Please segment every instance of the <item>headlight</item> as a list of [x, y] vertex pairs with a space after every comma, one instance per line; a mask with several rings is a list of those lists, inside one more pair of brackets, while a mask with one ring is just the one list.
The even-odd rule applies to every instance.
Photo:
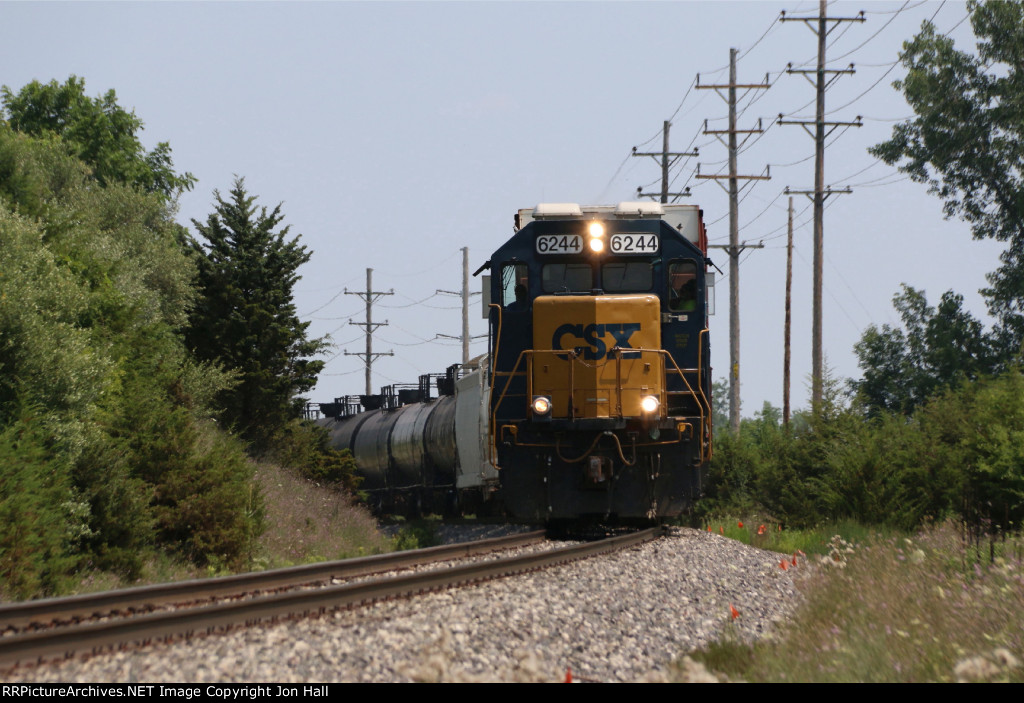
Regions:
[[545, 396], [535, 396], [532, 403], [532, 409], [535, 415], [543, 416], [548, 414], [551, 409], [551, 399]]
[[604, 250], [605, 246], [604, 240], [605, 234], [605, 228], [602, 222], [596, 221], [589, 223], [587, 231], [589, 236], [588, 241], [588, 245], [591, 251], [598, 254]]
[[649, 395], [643, 397], [641, 401], [641, 409], [646, 414], [653, 414], [659, 409], [660, 402], [657, 396]]

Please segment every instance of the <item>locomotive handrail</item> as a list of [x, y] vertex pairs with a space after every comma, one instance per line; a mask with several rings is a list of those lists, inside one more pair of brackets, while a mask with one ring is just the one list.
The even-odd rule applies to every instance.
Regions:
[[[689, 394], [697, 401], [701, 420], [702, 426], [706, 426], [707, 420], [710, 416], [710, 406], [707, 406], [708, 412], [705, 416], [705, 407], [707, 400], [703, 392], [703, 388], [699, 385], [700, 393], [695, 392], [686, 377], [686, 373], [698, 373], [698, 380], [700, 376], [700, 368], [683, 370], [678, 367], [671, 355], [665, 352], [688, 390], [676, 392], [683, 394]], [[705, 460], [705, 444], [702, 437], [700, 445], [700, 458], [702, 462]]]
[[[567, 411], [569, 419], [575, 419], [574, 394], [576, 390], [574, 368], [577, 362], [594, 369], [605, 364], [588, 364], [582, 361], [574, 350], [560, 349], [528, 349], [521, 353], [527, 355], [527, 398], [532, 398], [533, 392], [533, 356], [543, 354], [549, 354], [558, 357], [564, 357], [569, 362], [568, 375], [568, 407]], [[623, 418], [622, 405], [622, 396], [623, 386], [621, 368], [621, 356], [624, 350], [618, 346], [610, 350], [616, 354], [616, 376], [615, 381], [616, 403], [616, 410], [615, 417]], [[507, 374], [510, 378], [516, 375], [518, 364]], [[654, 351], [629, 348], [631, 352]]]
[[[497, 410], [506, 396], [508, 389], [524, 355], [532, 353], [532, 350], [523, 350], [519, 354], [511, 372], [500, 372], [494, 371], [493, 375], [502, 375], [508, 377], [500, 395], [497, 401], [492, 404], [488, 431], [491, 438], [491, 453], [492, 463], [496, 470], [502, 470], [497, 460], [496, 444], [494, 441], [494, 428], [497, 422]], [[492, 397], [493, 395], [493, 379], [492, 381]], [[500, 312], [499, 314], [499, 324], [500, 322]]]
[[[519, 440], [518, 435], [518, 426], [511, 424], [503, 424], [501, 427], [501, 438], [504, 442], [506, 431], [511, 434], [515, 445], [521, 447], [544, 448], [556, 448], [559, 444], [550, 442], [524, 442]], [[633, 442], [633, 447], [647, 447], [666, 446], [677, 444], [680, 440], [663, 440], [661, 441]], [[680, 422], [676, 426], [680, 432], [688, 429], [690, 438], [693, 438], [693, 425], [688, 422]], [[574, 463], [571, 461], [565, 460], [564, 457], [559, 457], [568, 463]]]
[[621, 418], [623, 416], [622, 405], [622, 353], [620, 347], [616, 346], [612, 349], [615, 353], [616, 365], [616, 415]]
[[[623, 388], [621, 367], [623, 348], [615, 345], [612, 350], [615, 354], [616, 362], [616, 380], [617, 410], [619, 419], [623, 417], [622, 408], [622, 394]], [[661, 370], [662, 379], [661, 388], [659, 392], [659, 408], [664, 406], [664, 402], [665, 398], [660, 396], [667, 394], [667, 384], [665, 380], [665, 370], [663, 364]], [[642, 354], [644, 349], [638, 349], [630, 348], [631, 352], [638, 351]]]
[[713, 413], [711, 409], [710, 400], [704, 394], [704, 388], [702, 380], [703, 363], [702, 365], [703, 350], [704, 346], [702, 342], [705, 335], [709, 335], [709, 329], [706, 327], [700, 331], [698, 338], [698, 386], [701, 390], [701, 394], [708, 409], [708, 415], [706, 423], [704, 426], [708, 448], [708, 454], [707, 459], [710, 461], [713, 456]]
[[[674, 393], [689, 393], [697, 400], [702, 424], [706, 429], [710, 427], [711, 410], [709, 401], [704, 393], [701, 383], [701, 366], [695, 369], [689, 369], [683, 370], [679, 368], [671, 354], [665, 350], [654, 350], [666, 355], [674, 368], [687, 387], [688, 391], [678, 391]], [[701, 462], [705, 461], [705, 439], [707, 446], [707, 460], [711, 459], [711, 445], [710, 436], [706, 430], [707, 437], [702, 439], [700, 444]], [[700, 391], [699, 395], [695, 392], [686, 377], [686, 372], [698, 374], [698, 387]], [[706, 419], [704, 412], [707, 407], [707, 414]], [[700, 352], [697, 360], [700, 364]], [[707, 331], [706, 327], [701, 334]]]
[[[670, 352], [662, 349], [632, 348], [630, 352], [653, 353], [666, 357], [671, 365], [671, 370], [666, 363], [662, 367], [663, 380], [662, 389], [664, 394], [684, 394], [693, 397], [697, 402], [699, 415], [703, 427], [708, 428], [699, 443], [700, 461], [710, 460], [712, 453], [710, 428], [711, 414], [710, 405], [700, 381], [702, 373], [701, 365], [694, 369], [681, 369]], [[533, 379], [531, 372], [534, 354], [564, 355], [569, 363], [568, 385], [569, 403], [568, 413], [571, 420], [575, 416], [573, 403], [574, 379], [573, 368], [577, 356], [574, 350], [543, 350], [527, 349], [521, 351], [510, 373], [493, 371], [495, 376], [501, 375], [507, 378], [497, 401], [492, 407], [489, 427], [491, 458], [493, 464], [499, 471], [494, 430], [497, 425], [497, 411], [506, 397], [513, 378], [525, 374], [527, 383], [527, 399], [531, 396]], [[667, 391], [667, 376], [670, 371], [676, 372], [685, 384], [687, 391]], [[616, 392], [618, 400], [618, 417], [622, 418], [621, 407], [622, 381], [621, 376], [621, 367], [617, 363], [616, 376]], [[695, 391], [687, 377], [686, 373], [697, 374], [699, 391]], [[525, 356], [527, 360], [526, 371], [518, 371]], [[615, 347], [617, 357], [621, 357], [622, 349]]]
[[[569, 362], [567, 391], [570, 401], [568, 411], [569, 420], [575, 418], [575, 409], [572, 405], [573, 394], [576, 390], [573, 369], [576, 362], [594, 368], [602, 364], [587, 364], [581, 361], [575, 351], [570, 349], [526, 349], [521, 351], [511, 371], [495, 372], [496, 376], [506, 377], [506, 382], [499, 396], [496, 408], [507, 397], [514, 397], [507, 392], [514, 378], [524, 376], [527, 383], [526, 398], [531, 397], [533, 392], [533, 378], [532, 369], [535, 356], [541, 354], [562, 357]], [[698, 407], [702, 420], [707, 403], [702, 388], [699, 394], [686, 378], [685, 373], [700, 374], [700, 369], [680, 369], [668, 351], [659, 349], [629, 348], [629, 353], [650, 353], [668, 357], [674, 369], [682, 378], [687, 387], [687, 391], [674, 391], [662, 390], [666, 394], [672, 393], [692, 395], [698, 402]], [[615, 389], [619, 411], [616, 416], [623, 417], [621, 410], [621, 396], [624, 389], [621, 368], [621, 358], [626, 349], [618, 347], [612, 349], [616, 358], [616, 368]], [[524, 357], [526, 358], [526, 371], [519, 371]], [[663, 375], [668, 373], [668, 369], [663, 364], [662, 369]], [[662, 389], [667, 385], [662, 378]]]
[[[492, 351], [493, 356], [488, 366], [490, 372], [489, 397], [493, 395], [495, 377], [498, 373], [496, 370], [496, 363], [500, 346], [502, 326], [502, 306], [491, 302], [487, 307], [497, 309], [497, 331], [495, 338], [494, 347]], [[492, 465], [494, 466], [496, 470], [501, 470], [497, 462], [497, 455], [496, 446], [494, 438], [494, 421], [496, 417], [495, 411], [492, 410], [492, 415], [491, 420], [488, 424], [488, 448]]]

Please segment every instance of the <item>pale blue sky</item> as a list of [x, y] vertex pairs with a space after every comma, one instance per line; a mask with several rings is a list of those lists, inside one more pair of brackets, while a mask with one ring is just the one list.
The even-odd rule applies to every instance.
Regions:
[[[341, 291], [364, 288], [366, 267], [374, 268], [374, 288], [396, 291], [377, 306], [374, 318], [391, 322], [375, 336], [375, 350], [396, 352], [374, 364], [374, 385], [415, 381], [419, 373], [440, 371], [461, 357], [457, 340], [434, 341], [435, 333], [458, 335], [461, 327], [458, 299], [432, 293], [461, 286], [461, 247], [469, 245], [473, 270], [510, 234], [514, 211], [544, 201], [611, 203], [634, 198], [636, 187], [657, 188], [660, 171], [651, 159], [628, 158], [632, 146], [658, 150], [662, 120], [672, 118], [672, 149], [700, 146], [701, 157], [681, 163], [674, 187], [689, 183], [715, 243], [728, 238], [727, 196], [718, 185], [690, 177], [699, 160], [702, 174], [725, 172], [726, 149], [701, 131], [704, 119], [722, 129], [727, 105], [711, 91], [688, 90], [699, 72], [702, 83], [725, 82], [730, 46], [740, 49], [739, 82], [759, 82], [768, 71], [773, 86], [743, 112], [739, 127], [769, 126], [779, 113], [813, 118], [813, 89], [803, 77], [781, 74], [788, 62], [811, 65], [816, 55], [816, 36], [801, 23], [778, 23], [778, 15], [817, 15], [817, 2], [692, 2], [144, 3], [0, 2], [0, 83], [16, 89], [29, 81], [82, 76], [92, 96], [115, 88], [121, 104], [145, 120], [144, 142], [170, 141], [176, 166], [198, 176], [198, 186], [179, 201], [181, 222], [207, 217], [215, 188], [226, 192], [237, 173], [268, 207], [282, 202], [287, 223], [315, 253], [295, 291], [299, 311], [313, 318], [313, 335], [331, 333], [340, 350], [361, 351], [361, 328], [346, 323], [364, 316], [360, 300]], [[865, 148], [886, 138], [895, 120], [911, 113], [890, 84], [903, 73], [899, 65], [885, 76], [903, 43], [930, 17], [963, 47], [973, 48], [964, 2], [833, 2], [830, 15], [852, 17], [864, 8], [868, 21], [839, 26], [830, 37], [830, 68], [856, 63], [857, 74], [840, 78], [828, 92], [829, 120], [849, 120], [863, 114], [865, 127], [836, 132], [826, 153], [826, 182], [855, 191], [829, 200], [825, 224], [825, 340], [829, 363], [840, 376], [859, 375], [851, 348], [867, 325], [896, 322], [890, 300], [902, 281], [926, 290], [933, 305], [948, 287], [964, 294], [971, 309], [983, 316], [984, 274], [997, 266], [998, 246], [973, 241], [964, 223], [943, 221], [940, 201], [868, 155]], [[773, 179], [755, 184], [740, 204], [741, 239], [765, 242], [767, 249], [748, 251], [741, 266], [741, 376], [744, 415], [752, 415], [765, 400], [781, 406], [786, 187], [813, 187], [813, 140], [799, 127], [775, 125], [739, 155], [740, 173], [760, 173], [769, 162]], [[798, 195], [794, 290], [794, 404], [806, 405], [805, 375], [810, 371], [811, 224], [808, 198]], [[313, 400], [363, 391], [361, 361], [340, 354], [329, 362]], [[711, 328], [715, 376], [724, 378], [728, 365], [728, 284], [722, 278]], [[471, 321], [473, 335], [486, 332], [478, 313]], [[712, 258], [727, 272], [727, 257], [720, 251]]]

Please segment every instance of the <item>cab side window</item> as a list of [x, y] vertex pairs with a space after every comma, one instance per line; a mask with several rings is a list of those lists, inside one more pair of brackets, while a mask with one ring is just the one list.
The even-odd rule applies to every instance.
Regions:
[[515, 311], [529, 309], [529, 281], [527, 263], [510, 263], [502, 266], [502, 299], [501, 303], [504, 308]]
[[695, 311], [697, 306], [697, 275], [696, 263], [691, 260], [673, 261], [669, 267], [669, 310], [682, 312]]

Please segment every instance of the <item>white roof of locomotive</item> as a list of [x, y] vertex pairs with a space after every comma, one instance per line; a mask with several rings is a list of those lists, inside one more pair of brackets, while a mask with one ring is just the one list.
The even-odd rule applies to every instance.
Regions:
[[687, 240], [696, 243], [699, 237], [699, 227], [700, 209], [697, 205], [683, 204], [663, 204], [651, 201], [625, 201], [615, 205], [581, 205], [574, 203], [542, 203], [533, 208], [519, 209], [519, 226], [522, 227], [536, 220], [613, 219], [660, 219], [677, 229]]

